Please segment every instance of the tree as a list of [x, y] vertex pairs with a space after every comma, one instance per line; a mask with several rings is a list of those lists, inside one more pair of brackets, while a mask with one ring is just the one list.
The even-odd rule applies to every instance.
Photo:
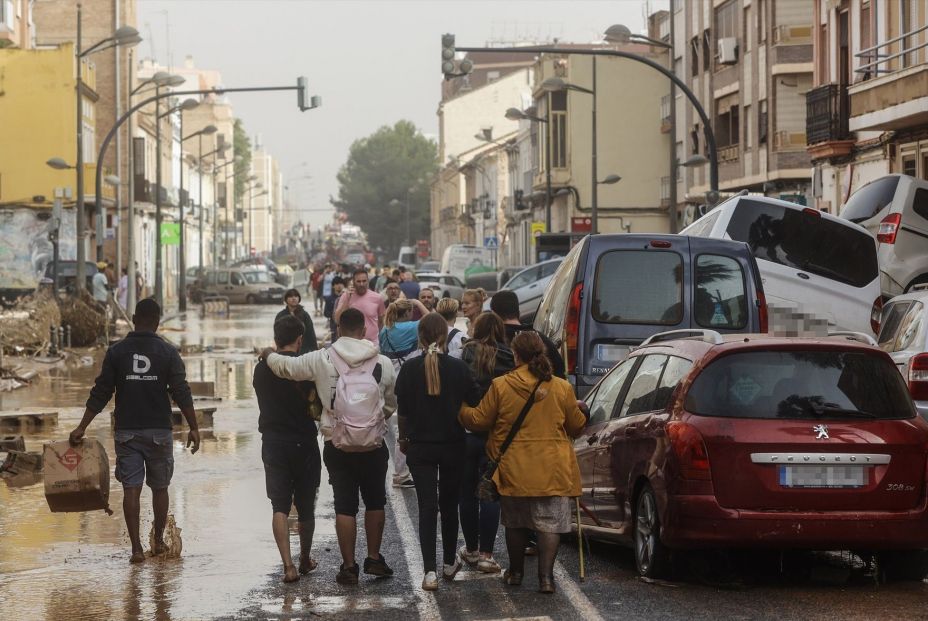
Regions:
[[242, 202], [251, 163], [252, 153], [250, 140], [245, 130], [241, 119], [236, 118], [234, 121], [233, 132], [233, 157], [242, 157], [233, 165], [234, 173], [234, 190], [235, 196], [233, 204], [238, 205]]
[[[346, 213], [351, 222], [360, 226], [367, 235], [371, 247], [381, 246], [394, 256], [406, 239], [406, 204], [408, 192], [411, 245], [415, 245], [416, 240], [430, 238], [430, 179], [437, 169], [437, 147], [434, 141], [423, 136], [410, 121], [400, 120], [393, 126], [384, 126], [369, 136], [355, 141], [350, 148], [348, 159], [337, 175], [339, 186], [338, 199], [330, 198], [331, 204], [337, 209]], [[395, 199], [399, 205], [389, 205]]]

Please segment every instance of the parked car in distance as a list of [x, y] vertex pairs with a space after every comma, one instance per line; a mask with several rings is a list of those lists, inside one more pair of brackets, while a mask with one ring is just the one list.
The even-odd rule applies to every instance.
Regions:
[[285, 289], [274, 281], [268, 271], [260, 269], [236, 267], [208, 270], [205, 276], [202, 296], [223, 296], [228, 298], [231, 303], [239, 303], [254, 304], [264, 302], [282, 303]]
[[669, 332], [647, 340], [601, 380], [586, 398], [592, 418], [574, 443], [581, 474], [584, 531], [633, 546], [639, 574], [654, 578], [666, 572], [672, 551], [690, 548], [748, 548], [850, 550], [876, 553], [879, 565], [889, 578], [920, 580], [928, 573], [928, 506], [925, 495], [928, 422], [917, 416], [903, 380], [886, 353], [867, 343], [867, 335], [813, 338], [786, 338], [763, 335], [723, 335], [711, 330]]
[[906, 381], [917, 410], [922, 417], [928, 419], [928, 284], [918, 284], [913, 286], [910, 292], [891, 299], [884, 306], [880, 333], [877, 339], [880, 347], [890, 355]]
[[434, 260], [429, 260], [421, 263], [419, 267], [415, 272], [417, 277], [422, 273], [431, 273], [440, 272], [441, 266], [441, 262]]
[[840, 218], [859, 224], [876, 236], [878, 243], [878, 255], [881, 279], [881, 290], [884, 296], [889, 298], [909, 291], [914, 284], [928, 283], [928, 181], [901, 174], [892, 174], [875, 179], [854, 192], [842, 208]]
[[757, 260], [769, 306], [796, 311], [808, 318], [810, 327], [813, 319], [827, 322], [827, 330], [847, 330], [878, 333], [882, 301], [876, 239], [861, 226], [814, 209], [767, 197], [738, 195], [729, 199], [683, 230], [680, 234], [746, 242]]
[[[58, 284], [59, 290], [64, 290], [70, 293], [74, 293], [76, 281], [77, 262], [73, 260], [59, 260], [58, 265]], [[86, 283], [85, 287], [88, 291], [92, 291], [92, 280], [94, 275], [99, 271], [95, 263], [90, 261], [85, 261], [85, 277]], [[54, 273], [54, 266], [51, 261], [46, 265], [45, 278], [53, 279]]]
[[567, 376], [581, 399], [592, 386], [633, 348], [651, 335], [673, 329], [710, 328], [723, 332], [750, 333], [767, 332], [766, 304], [759, 271], [748, 246], [742, 242], [675, 235], [623, 234], [586, 236], [577, 244], [563, 261], [548, 285], [534, 321], [534, 328], [552, 341], [564, 354]]
[[[532, 323], [548, 284], [563, 261], [563, 258], [555, 258], [524, 268], [512, 276], [501, 288], [513, 291], [519, 299], [520, 315], [525, 323]], [[484, 310], [490, 310], [490, 300], [484, 304]]]
[[487, 295], [492, 297], [498, 290], [502, 289], [506, 282], [510, 281], [512, 276], [523, 268], [503, 268], [497, 271], [477, 273], [469, 275], [465, 280], [465, 285], [467, 289], [476, 288], [483, 288]]
[[460, 301], [465, 287], [461, 280], [454, 275], [441, 273], [424, 273], [419, 275], [417, 279], [421, 287], [427, 286], [434, 290], [437, 298], [450, 297]]
[[485, 271], [484, 268], [494, 265], [494, 251], [480, 246], [461, 244], [451, 244], [445, 249], [441, 262], [441, 273], [450, 274], [463, 281], [469, 273]]

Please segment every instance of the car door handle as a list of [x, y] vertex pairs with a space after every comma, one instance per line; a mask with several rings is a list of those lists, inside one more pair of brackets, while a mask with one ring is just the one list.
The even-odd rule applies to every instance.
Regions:
[[595, 435], [590, 436], [587, 441], [589, 445], [591, 445], [598, 441], [598, 435], [593, 434]]

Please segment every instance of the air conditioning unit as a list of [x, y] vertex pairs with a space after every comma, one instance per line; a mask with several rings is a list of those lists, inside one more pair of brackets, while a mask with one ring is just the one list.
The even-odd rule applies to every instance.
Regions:
[[721, 64], [734, 64], [738, 62], [737, 54], [738, 46], [736, 37], [726, 37], [718, 39], [717, 44], [717, 50], [718, 62]]

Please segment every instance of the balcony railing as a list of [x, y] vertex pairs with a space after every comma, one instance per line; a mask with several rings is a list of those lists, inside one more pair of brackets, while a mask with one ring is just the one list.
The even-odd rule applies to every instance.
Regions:
[[838, 84], [826, 84], [808, 91], [806, 95], [806, 138], [809, 145], [825, 142], [845, 140], [849, 137], [848, 125], [849, 109], [849, 103], [846, 85]]
[[914, 27], [911, 31], [890, 39], [854, 54], [863, 63], [859, 68], [855, 69], [855, 73], [862, 74], [865, 80], [872, 75], [878, 76], [882, 74], [892, 73], [924, 62], [924, 55], [919, 61], [919, 50], [928, 47], [928, 38], [921, 42], [918, 41], [920, 33], [928, 31], [928, 24]]

